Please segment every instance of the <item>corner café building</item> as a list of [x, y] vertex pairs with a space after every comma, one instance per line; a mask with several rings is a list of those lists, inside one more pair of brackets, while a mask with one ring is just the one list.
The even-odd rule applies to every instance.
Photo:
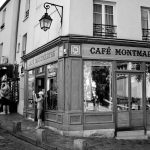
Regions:
[[43, 118], [45, 125], [67, 135], [74, 135], [87, 136], [91, 134], [96, 135], [101, 134], [115, 136], [118, 130], [144, 130], [146, 132], [150, 126], [150, 48], [150, 44], [143, 41], [135, 41], [112, 39], [101, 39], [92, 37], [74, 36], [62, 36], [22, 57], [25, 63], [25, 104], [24, 113], [26, 117], [36, 120], [36, 106], [32, 96], [32, 91], [38, 92], [41, 90], [45, 92], [44, 109], [44, 113]]

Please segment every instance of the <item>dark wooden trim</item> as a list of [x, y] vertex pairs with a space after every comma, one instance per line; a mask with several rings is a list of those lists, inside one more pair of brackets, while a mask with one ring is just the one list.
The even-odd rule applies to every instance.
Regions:
[[150, 42], [139, 40], [120, 39], [116, 39], [104, 38], [89, 36], [70, 35], [66, 35], [68, 36], [61, 36], [49, 42], [42, 46], [35, 49], [29, 53], [23, 56], [22, 57], [23, 60], [27, 60], [31, 58], [48, 50], [52, 48], [60, 45], [64, 43], [68, 43], [83, 44], [98, 44], [111, 45], [124, 46], [137, 47], [146, 48], [150, 48]]
[[[143, 112], [144, 110], [143, 114], [144, 128], [145, 134], [146, 136], [147, 128], [147, 111], [146, 106], [147, 108], [146, 103], [146, 92], [147, 94], [146, 87], [146, 71], [143, 73], [143, 84], [142, 82], [143, 86], [142, 84], [143, 88], [141, 89], [143, 89], [142, 93], [143, 91]], [[144, 63], [143, 61], [142, 66], [143, 71], [146, 70], [146, 66], [145, 61]]]

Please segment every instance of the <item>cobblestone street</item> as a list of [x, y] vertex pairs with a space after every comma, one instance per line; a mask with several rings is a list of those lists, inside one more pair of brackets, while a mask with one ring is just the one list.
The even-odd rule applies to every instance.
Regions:
[[87, 150], [150, 150], [150, 140], [121, 140], [100, 138], [102, 139], [98, 138], [92, 138], [90, 139], [89, 137], [87, 144], [88, 142]]
[[29, 143], [23, 141], [11, 135], [6, 131], [5, 131], [2, 129], [0, 129], [0, 150], [42, 150], [44, 149], [35, 146]]

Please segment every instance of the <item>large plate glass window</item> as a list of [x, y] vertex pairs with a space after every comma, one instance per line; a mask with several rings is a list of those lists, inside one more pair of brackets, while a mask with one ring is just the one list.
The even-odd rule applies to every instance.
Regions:
[[112, 64], [111, 62], [101, 61], [85, 61], [84, 64], [84, 111], [87, 112], [92, 111], [96, 111], [100, 112], [101, 111], [111, 111], [112, 109]]
[[34, 70], [30, 70], [29, 72], [28, 70], [28, 107], [30, 108], [34, 108], [33, 94], [33, 91], [36, 91], [34, 90], [35, 80], [35, 71]]
[[57, 63], [53, 63], [55, 64], [51, 64], [47, 66], [47, 107], [46, 105], [47, 110], [56, 110], [58, 109], [58, 105], [57, 100], [58, 102], [57, 93], [57, 70], [58, 66], [57, 68]]

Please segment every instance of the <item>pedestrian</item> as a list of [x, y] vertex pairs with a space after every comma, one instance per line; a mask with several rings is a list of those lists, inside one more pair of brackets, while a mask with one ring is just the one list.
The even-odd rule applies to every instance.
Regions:
[[38, 98], [34, 91], [33, 90], [33, 95], [34, 99], [37, 103], [37, 114], [38, 124], [36, 128], [37, 129], [41, 128], [42, 126], [42, 117], [43, 105], [44, 95], [43, 91], [41, 91], [37, 94], [39, 95]]
[[5, 74], [2, 78], [2, 82], [0, 92], [0, 102], [3, 108], [3, 112], [0, 113], [1, 114], [9, 114], [10, 112], [10, 89], [9, 85], [7, 81], [7, 75]]

